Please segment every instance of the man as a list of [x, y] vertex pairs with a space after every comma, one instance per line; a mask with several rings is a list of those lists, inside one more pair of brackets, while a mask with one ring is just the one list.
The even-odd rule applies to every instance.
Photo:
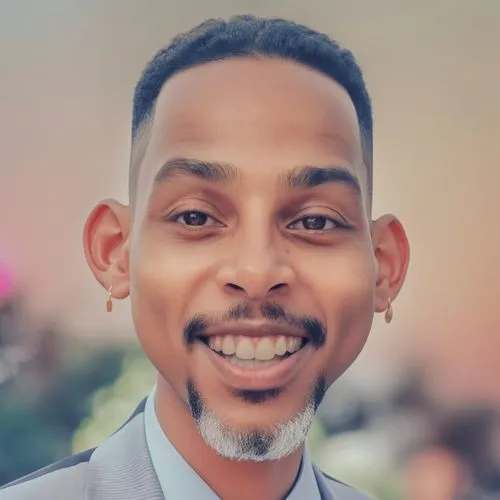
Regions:
[[119, 431], [98, 447], [24, 478], [0, 492], [0, 499], [137, 499], [312, 500], [321, 499], [350, 500], [366, 498], [363, 494], [322, 474], [312, 463], [304, 443], [315, 412], [329, 386], [349, 367], [364, 346], [376, 311], [392, 317], [391, 303], [403, 284], [409, 257], [408, 243], [400, 222], [393, 215], [371, 220], [372, 174], [372, 109], [360, 70], [351, 54], [324, 35], [287, 21], [259, 19], [246, 16], [227, 21], [211, 20], [182, 35], [156, 54], [137, 85], [134, 98], [129, 207], [110, 199], [99, 204], [90, 215], [84, 231], [85, 254], [91, 270], [109, 294], [107, 306], [111, 311], [113, 299], [130, 298], [138, 339], [159, 374], [154, 392]]

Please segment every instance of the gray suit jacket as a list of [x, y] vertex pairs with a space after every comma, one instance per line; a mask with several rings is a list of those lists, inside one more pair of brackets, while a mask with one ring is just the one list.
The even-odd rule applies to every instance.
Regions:
[[[7, 485], [0, 489], [0, 500], [170, 500], [164, 498], [150, 458], [145, 436], [144, 423], [144, 400], [131, 417], [116, 433], [95, 449], [80, 453], [38, 471]], [[354, 489], [327, 476], [315, 468], [315, 472], [322, 500], [370, 500], [365, 496]]]

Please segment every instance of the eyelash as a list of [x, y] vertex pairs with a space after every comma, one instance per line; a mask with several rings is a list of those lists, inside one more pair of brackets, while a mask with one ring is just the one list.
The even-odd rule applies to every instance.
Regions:
[[[221, 227], [225, 226], [217, 220], [217, 219], [206, 212], [196, 209], [188, 209], [173, 213], [166, 218], [170, 222], [179, 223], [186, 229], [190, 231], [200, 231], [205, 230], [209, 227]], [[288, 224], [287, 228], [300, 222], [308, 218], [319, 218], [324, 219], [328, 222], [332, 222], [335, 227], [327, 229], [303, 229], [308, 233], [313, 234], [318, 233], [322, 233], [336, 229], [341, 229], [346, 230], [351, 228], [349, 225], [331, 217], [319, 214], [309, 214], [301, 217]], [[205, 216], [209, 219], [211, 219], [217, 223], [213, 226], [202, 225], [196, 226], [192, 226], [180, 223], [179, 220], [182, 216], [192, 213]], [[297, 230], [296, 228], [291, 230]]]

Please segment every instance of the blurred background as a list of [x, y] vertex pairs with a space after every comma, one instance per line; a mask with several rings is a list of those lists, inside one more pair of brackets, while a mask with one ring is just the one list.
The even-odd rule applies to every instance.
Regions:
[[210, 0], [105, 0], [0, 0], [0, 485], [69, 454], [95, 445], [118, 427], [150, 389], [155, 376], [135, 339], [127, 300], [116, 304], [112, 315], [105, 312], [106, 292], [97, 285], [86, 266], [81, 245], [81, 229], [94, 203], [107, 196], [126, 202], [132, 91], [145, 64], [171, 37], [209, 17], [246, 13], [290, 18], [325, 32], [353, 51], [361, 64], [373, 102], [375, 121], [374, 217], [391, 211], [405, 223], [412, 247], [412, 261], [405, 289], [394, 305], [394, 321], [388, 326], [378, 317], [365, 350], [349, 372], [331, 389], [321, 408], [310, 437], [312, 451], [319, 465], [332, 476], [356, 485], [382, 500], [438, 500], [462, 498], [500, 498], [500, 301], [500, 230], [498, 225], [500, 173], [500, 2], [496, 0], [424, 0], [416, 3], [393, 0]]

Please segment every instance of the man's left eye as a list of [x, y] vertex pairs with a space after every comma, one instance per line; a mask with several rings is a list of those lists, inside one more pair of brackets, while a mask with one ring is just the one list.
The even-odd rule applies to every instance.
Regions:
[[342, 227], [342, 225], [336, 221], [330, 218], [325, 216], [321, 216], [311, 215], [302, 218], [296, 221], [289, 225], [289, 228], [294, 229], [303, 229], [311, 231], [320, 231], [325, 230], [334, 229], [338, 227]]

